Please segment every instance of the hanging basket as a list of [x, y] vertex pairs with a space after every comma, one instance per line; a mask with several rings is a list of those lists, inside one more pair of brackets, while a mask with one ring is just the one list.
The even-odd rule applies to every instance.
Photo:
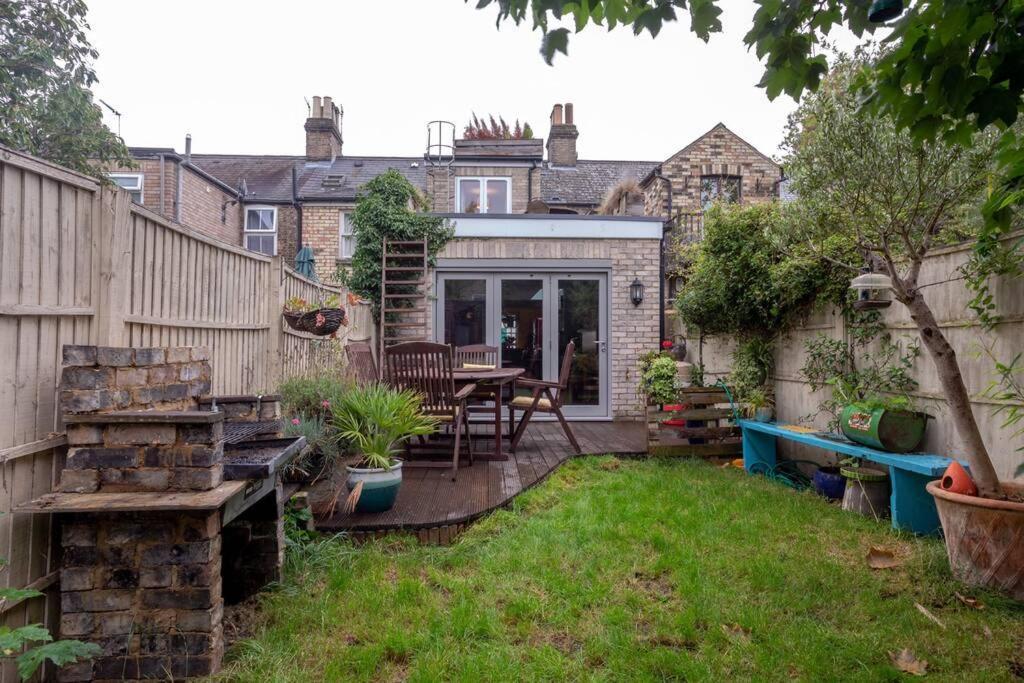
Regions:
[[308, 312], [302, 315], [299, 323], [303, 326], [296, 329], [301, 329], [315, 335], [322, 336], [329, 335], [338, 330], [340, 326], [346, 322], [344, 309], [340, 308], [322, 308], [320, 309]]
[[302, 312], [284, 310], [283, 317], [290, 328], [300, 331], [306, 331], [306, 329], [301, 322], [304, 315]]

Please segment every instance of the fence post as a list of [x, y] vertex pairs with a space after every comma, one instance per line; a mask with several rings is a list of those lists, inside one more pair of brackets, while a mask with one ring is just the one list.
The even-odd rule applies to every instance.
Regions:
[[131, 209], [127, 192], [103, 187], [99, 193], [99, 219], [98, 230], [94, 235], [94, 240], [98, 240], [98, 249], [93, 249], [98, 258], [94, 260], [93, 294], [96, 298], [96, 327], [93, 334], [97, 344], [103, 346], [126, 346], [129, 341], [125, 328], [125, 318], [129, 307], [127, 283], [130, 273], [132, 252], [130, 234]]
[[283, 270], [283, 261], [281, 256], [273, 256], [271, 262], [269, 272], [269, 284], [266, 300], [267, 304], [266, 313], [269, 329], [267, 341], [266, 375], [267, 391], [272, 392], [276, 390], [282, 380], [282, 368], [281, 349], [283, 345], [284, 330], [282, 324], [281, 315], [284, 303]]

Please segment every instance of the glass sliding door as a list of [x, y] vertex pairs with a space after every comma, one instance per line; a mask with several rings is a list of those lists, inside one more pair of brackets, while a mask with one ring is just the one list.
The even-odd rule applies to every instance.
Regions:
[[541, 276], [516, 276], [499, 277], [499, 353], [502, 367], [519, 367], [525, 370], [523, 377], [539, 379], [545, 379], [545, 331], [544, 327], [546, 278]]
[[555, 373], [560, 372], [561, 355], [571, 340], [575, 345], [575, 353], [569, 376], [568, 387], [562, 401], [568, 406], [600, 406], [602, 402], [602, 389], [605, 337], [602, 324], [603, 314], [601, 303], [601, 280], [595, 277], [581, 276], [558, 276], [555, 281], [558, 293], [557, 332], [557, 345], [559, 358], [556, 362]]
[[437, 286], [438, 298], [435, 314], [435, 339], [456, 346], [484, 343], [498, 347], [501, 367], [523, 367], [525, 377], [557, 382], [564, 351], [570, 340], [576, 344], [566, 392], [562, 396], [566, 417], [604, 418], [610, 416], [610, 361], [607, 275], [603, 273], [503, 272], [496, 273], [443, 272], [438, 274]]

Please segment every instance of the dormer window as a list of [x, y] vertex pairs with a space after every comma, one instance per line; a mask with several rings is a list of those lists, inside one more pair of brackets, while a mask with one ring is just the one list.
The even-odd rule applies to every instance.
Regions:
[[510, 203], [510, 178], [504, 178], [464, 177], [458, 179], [456, 205], [459, 213], [482, 213], [507, 214], [511, 212]]
[[737, 176], [723, 175], [703, 175], [701, 179], [701, 194], [700, 199], [703, 210], [708, 210], [715, 202], [728, 203], [738, 203], [740, 199], [741, 178]]
[[113, 173], [108, 175], [113, 183], [129, 192], [131, 198], [134, 203], [143, 205], [143, 196], [144, 175], [140, 173]]

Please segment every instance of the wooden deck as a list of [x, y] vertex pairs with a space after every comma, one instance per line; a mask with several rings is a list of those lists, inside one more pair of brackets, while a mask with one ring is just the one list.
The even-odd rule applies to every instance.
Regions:
[[[503, 461], [477, 460], [473, 465], [459, 469], [457, 481], [451, 481], [450, 469], [406, 468], [403, 473], [403, 482], [395, 506], [387, 512], [367, 514], [346, 514], [340, 511], [330, 518], [318, 521], [317, 528], [322, 531], [346, 531], [359, 538], [397, 531], [415, 532], [423, 542], [446, 543], [468, 523], [494, 509], [504, 505], [521, 492], [540, 482], [574, 453], [557, 422], [535, 422], [529, 426], [516, 452]], [[646, 424], [629, 422], [574, 422], [572, 427], [584, 454], [614, 454], [633, 455], [647, 453]], [[474, 438], [474, 447], [486, 448], [489, 438]]]

